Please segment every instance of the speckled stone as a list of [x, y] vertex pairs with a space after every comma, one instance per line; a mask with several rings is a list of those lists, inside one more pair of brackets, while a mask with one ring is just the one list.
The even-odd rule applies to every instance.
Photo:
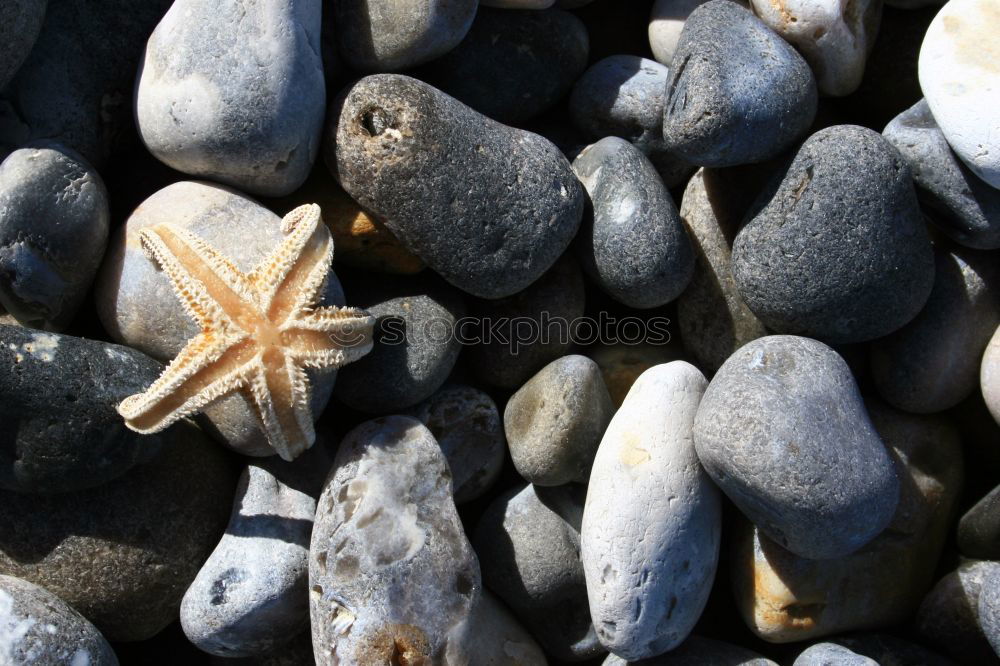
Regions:
[[470, 616], [452, 631], [444, 656], [445, 664], [466, 664], [480, 666], [546, 666], [547, 662], [544, 652], [530, 635], [494, 596], [484, 589]]
[[977, 609], [979, 624], [986, 638], [996, 654], [1000, 657], [1000, 570], [992, 570], [984, 578], [980, 590]]
[[986, 495], [977, 501], [960, 519], [957, 532], [958, 547], [963, 556], [978, 559], [1000, 560], [1000, 486], [997, 486]]
[[9, 155], [0, 165], [0, 304], [27, 326], [49, 330], [61, 330], [67, 325], [82, 305], [99, 266], [107, 243], [109, 223], [108, 196], [103, 181], [97, 172], [76, 152], [54, 143], [36, 142]]
[[897, 508], [900, 484], [891, 458], [870, 420], [849, 367], [835, 351], [819, 341], [795, 336], [769, 336], [750, 342], [735, 352], [714, 376], [699, 407], [693, 433], [699, 457], [709, 474], [741, 511], [769, 537], [801, 558], [828, 559], [846, 556], [868, 543], [889, 524]]
[[0, 14], [5, 18], [0, 28], [0, 90], [3, 89], [27, 57], [41, 29], [48, 0], [1, 0], [0, 5]]
[[797, 656], [792, 666], [879, 666], [879, 662], [854, 652], [847, 647], [834, 643], [824, 642], [815, 644], [807, 648]]
[[987, 406], [995, 421], [1000, 425], [1000, 326], [998, 326], [984, 352], [980, 370], [980, 385], [983, 397]]
[[658, 344], [642, 344], [634, 345], [618, 343], [611, 345], [597, 345], [587, 350], [588, 355], [599, 365], [606, 386], [616, 409], [620, 407], [636, 379], [644, 372], [653, 366], [681, 359], [683, 355], [676, 345]]
[[583, 211], [584, 193], [569, 164], [554, 145], [538, 135], [501, 125], [432, 87], [413, 78], [397, 75], [374, 75], [350, 85], [332, 105], [326, 142], [325, 161], [349, 195], [383, 221], [405, 246], [456, 287], [482, 298], [499, 298], [521, 292], [550, 268], [576, 234]]
[[663, 132], [668, 148], [695, 164], [703, 166], [727, 166], [763, 161], [785, 150], [807, 131], [815, 115], [817, 100], [816, 84], [811, 71], [800, 55], [747, 9], [729, 0], [711, 0], [693, 10], [686, 21], [670, 65], [670, 78], [666, 89]]
[[996, 656], [983, 631], [980, 621], [979, 604], [983, 585], [986, 580], [1000, 574], [1000, 562], [991, 561], [967, 560], [956, 569], [943, 577], [925, 597], [915, 618], [915, 629], [922, 638], [962, 663], [977, 664], [995, 664]]
[[602, 662], [602, 666], [777, 666], [776, 662], [763, 657], [747, 648], [713, 639], [692, 635], [676, 648], [662, 655], [638, 661], [628, 661], [618, 656], [611, 654]]

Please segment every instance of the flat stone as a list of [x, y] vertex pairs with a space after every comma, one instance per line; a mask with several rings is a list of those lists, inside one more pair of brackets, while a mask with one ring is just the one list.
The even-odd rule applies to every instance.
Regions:
[[107, 242], [109, 223], [108, 195], [103, 181], [97, 172], [76, 152], [53, 143], [38, 142], [11, 153], [0, 165], [0, 251], [0, 304], [27, 326], [49, 330], [62, 330], [81, 307], [100, 264]]
[[521, 292], [553, 265], [576, 233], [583, 211], [584, 193], [568, 162], [551, 143], [535, 134], [501, 125], [432, 87], [408, 76], [375, 74], [350, 85], [332, 105], [326, 147], [326, 163], [349, 195], [383, 221], [405, 246], [456, 287], [482, 298], [499, 298]]
[[879, 662], [854, 652], [848, 648], [835, 643], [826, 642], [815, 644], [807, 648], [798, 655], [791, 666], [879, 666]]
[[667, 340], [660, 344], [640, 344], [636, 345], [620, 343], [609, 345], [596, 345], [587, 350], [588, 354], [599, 366], [606, 386], [616, 409], [620, 407], [636, 379], [644, 372], [653, 366], [682, 359], [682, 352], [675, 346], [666, 344]]
[[985, 664], [995, 663], [997, 657], [981, 626], [980, 609], [980, 598], [984, 582], [1000, 574], [1000, 563], [992, 561], [966, 560], [955, 570], [943, 577], [925, 597], [915, 618], [915, 629], [921, 637], [962, 663]]
[[673, 649], [687, 638], [706, 605], [716, 570], [721, 529], [720, 494], [700, 465], [691, 437], [695, 415], [707, 383], [702, 374], [692, 365], [680, 361], [651, 367], [638, 378], [612, 420], [600, 444], [591, 474], [581, 529], [581, 550], [591, 613], [598, 637], [606, 649], [629, 660], [645, 659]]
[[467, 664], [479, 666], [545, 666], [547, 662], [544, 652], [530, 635], [491, 593], [483, 590], [469, 618], [453, 631], [444, 654], [444, 664]]
[[0, 15], [4, 16], [4, 22], [0, 29], [0, 91], [4, 88], [27, 57], [41, 29], [48, 0], [1, 0], [0, 5]]
[[959, 521], [957, 533], [958, 547], [963, 555], [970, 558], [1000, 560], [1000, 486], [997, 486], [968, 509]]
[[777, 663], [743, 647], [722, 641], [691, 635], [676, 648], [662, 655], [638, 661], [629, 661], [610, 653], [601, 666], [777, 666]]
[[846, 556], [868, 543], [890, 523], [898, 502], [900, 485], [892, 459], [870, 420], [849, 367], [834, 350], [815, 340], [793, 336], [767, 336], [744, 345], [723, 364], [704, 394], [693, 430], [699, 458], [712, 478], [744, 514], [770, 538], [799, 557], [820, 560]]
[[816, 84], [811, 71], [800, 55], [747, 9], [729, 0], [712, 0], [694, 9], [686, 21], [670, 65], [670, 76], [665, 95], [663, 132], [668, 148], [695, 164], [702, 166], [728, 166], [762, 161], [781, 153], [806, 133], [814, 118], [817, 102]]
[[1000, 571], [994, 570], [984, 577], [979, 594], [977, 611], [979, 623], [985, 636], [995, 653], [1000, 657]]
[[686, 19], [694, 9], [703, 4], [707, 0], [656, 0], [653, 4], [649, 18], [648, 35], [649, 44], [655, 60], [665, 65], [669, 65], [672, 59], [681, 35]]

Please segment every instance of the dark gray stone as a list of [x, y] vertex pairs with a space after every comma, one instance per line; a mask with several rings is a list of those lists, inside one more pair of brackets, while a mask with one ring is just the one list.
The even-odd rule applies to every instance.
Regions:
[[702, 166], [728, 166], [762, 161], [783, 151], [806, 133], [816, 113], [817, 101], [816, 83], [808, 65], [800, 55], [747, 9], [729, 0], [712, 0], [694, 9], [687, 19], [669, 67], [670, 75], [665, 94], [663, 132], [667, 147], [693, 163]]
[[943, 577], [925, 597], [915, 619], [915, 628], [920, 636], [961, 663], [982, 665], [999, 663], [980, 623], [980, 596], [985, 580], [1000, 574], [1000, 562], [990, 561], [967, 560], [956, 569]]
[[977, 612], [980, 626], [986, 638], [996, 654], [1000, 657], [1000, 570], [993, 569], [985, 576], [980, 589]]
[[1000, 191], [987, 184], [972, 172], [953, 152], [935, 121], [925, 100], [922, 100], [893, 119], [884, 130], [883, 136], [897, 148], [910, 167], [921, 204], [934, 213], [929, 217], [943, 233], [962, 245], [979, 249], [1000, 249]]
[[653, 308], [674, 300], [688, 285], [694, 270], [694, 253], [674, 202], [649, 160], [631, 143], [616, 137], [607, 137], [586, 148], [573, 162], [573, 169], [587, 191], [590, 202], [576, 247], [584, 270], [599, 286], [616, 300], [632, 308]]
[[48, 0], [0, 0], [0, 15], [4, 19], [0, 27], [0, 90], [3, 89], [27, 57], [41, 30]]
[[792, 666], [879, 666], [878, 662], [863, 655], [859, 655], [846, 647], [835, 643], [825, 642], [815, 644], [807, 648], [797, 656]]
[[981, 559], [1000, 560], [1000, 486], [997, 486], [981, 499], [965, 513], [959, 521], [957, 535], [959, 549], [962, 554], [971, 558]]
[[926, 301], [934, 281], [933, 253], [908, 170], [898, 152], [876, 132], [857, 126], [841, 125], [818, 131], [803, 144], [788, 168], [771, 182], [756, 203], [733, 245], [733, 271], [738, 288], [751, 310], [773, 331], [819, 338], [830, 343], [862, 342], [886, 335], [912, 320]]
[[831, 641], [848, 647], [857, 654], [861, 654], [873, 659], [884, 666], [955, 666], [952, 661], [917, 644], [899, 638], [890, 634], [876, 633], [858, 633], [831, 638]]
[[541, 276], [565, 250], [579, 227], [585, 195], [568, 162], [550, 142], [536, 135], [496, 123], [436, 89], [410, 77], [395, 75], [369, 76], [347, 88], [332, 108], [325, 156], [327, 164], [346, 191], [365, 208], [379, 217], [404, 245], [455, 286], [482, 298], [499, 298], [520, 292]]
[[109, 224], [108, 195], [103, 181], [97, 172], [76, 152], [53, 143], [38, 142], [9, 154], [0, 167], [0, 305], [25, 325], [48, 330], [60, 330], [68, 324], [83, 302], [100, 264], [107, 244]]
[[847, 364], [834, 350], [815, 340], [792, 336], [768, 336], [748, 343], [733, 354], [713, 378], [698, 409], [693, 433], [699, 457], [709, 474], [742, 512], [773, 540], [799, 556], [812, 559], [827, 559], [849, 555], [873, 539], [892, 519], [899, 497], [899, 482], [892, 460], [872, 424]]
[[776, 662], [766, 658], [744, 647], [718, 640], [692, 635], [676, 648], [665, 654], [647, 659], [636, 661], [627, 661], [615, 655], [610, 655], [602, 662], [602, 666], [777, 666]]
[[59, 493], [98, 486], [122, 475], [137, 463], [148, 461], [159, 451], [164, 435], [142, 436], [128, 429], [115, 409], [125, 397], [142, 391], [159, 376], [163, 367], [152, 359], [130, 348], [68, 336], [41, 332], [16, 326], [0, 325], [0, 412], [0, 489], [27, 493]]

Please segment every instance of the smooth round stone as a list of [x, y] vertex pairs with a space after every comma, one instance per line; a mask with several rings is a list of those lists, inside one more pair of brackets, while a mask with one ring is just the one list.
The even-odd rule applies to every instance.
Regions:
[[473, 543], [481, 565], [484, 583], [506, 602], [517, 616], [552, 656], [562, 660], [579, 661], [596, 657], [604, 651], [596, 636], [587, 607], [587, 591], [580, 556], [580, 522], [586, 488], [570, 485], [543, 489], [529, 484], [503, 493], [492, 502], [480, 518], [473, 534]]
[[602, 666], [778, 666], [775, 662], [741, 646], [713, 639], [692, 635], [676, 648], [662, 655], [638, 661], [628, 661], [612, 653], [602, 662]]
[[48, 330], [60, 330], [67, 325], [82, 305], [99, 266], [107, 243], [109, 223], [108, 195], [103, 181], [97, 172], [76, 152], [54, 143], [39, 142], [9, 154], [0, 166], [0, 304], [27, 326]]
[[557, 9], [541, 11], [528, 8], [518, 11], [481, 6], [468, 33], [459, 45], [418, 71], [418, 77], [492, 119], [509, 124], [519, 124], [547, 110], [567, 94], [587, 65], [589, 42], [587, 31], [582, 21], [571, 13]]
[[848, 648], [834, 643], [825, 642], [815, 644], [802, 651], [796, 658], [792, 666], [879, 666], [879, 662], [854, 652]]
[[451, 478], [446, 460], [430, 431], [414, 418], [391, 416], [364, 422], [345, 436], [318, 504], [309, 556], [310, 607], [314, 652], [318, 666], [346, 663], [440, 663], [451, 629], [469, 617], [478, 602], [482, 589], [476, 557], [466, 537], [452, 498]]
[[38, 36], [42, 26], [48, 0], [1, 0], [0, 5], [0, 14], [5, 18], [0, 28], [0, 91], [4, 88], [27, 57]]
[[957, 158], [934, 120], [924, 99], [891, 120], [882, 135], [897, 148], [910, 167], [921, 204], [934, 213], [929, 217], [941, 232], [964, 246], [980, 249], [1000, 249], [1000, 191], [989, 186], [974, 174]]
[[954, 666], [952, 661], [919, 645], [912, 643], [889, 634], [877, 633], [858, 633], [832, 638], [830, 641], [846, 646], [857, 654], [861, 654], [873, 659], [880, 664], [889, 665], [893, 664], [921, 666]]
[[0, 574], [0, 661], [6, 664], [30, 664], [34, 666], [117, 666], [119, 662], [113, 650], [99, 631], [84, 617], [51, 592], [27, 581]]
[[736, 506], [770, 538], [801, 558], [828, 559], [846, 556], [868, 543], [889, 524], [897, 506], [900, 485], [891, 457], [871, 422], [849, 367], [834, 350], [815, 340], [793, 336], [767, 336], [744, 345], [725, 362], [711, 382], [698, 410], [694, 433], [699, 458], [710, 475]]
[[159, 376], [163, 366], [141, 353], [126, 347], [14, 326], [0, 325], [0, 380], [0, 489], [25, 493], [61, 493], [99, 486], [124, 474], [136, 464], [148, 461], [158, 453], [164, 438], [162, 434], [144, 436], [127, 429], [116, 408], [123, 398], [143, 390]]
[[629, 660], [645, 659], [673, 649], [687, 638], [706, 605], [716, 570], [721, 529], [720, 495], [699, 463], [691, 436], [696, 412], [707, 383], [702, 374], [691, 364], [679, 361], [652, 367], [638, 378], [605, 432], [592, 468], [581, 528], [581, 555], [586, 579], [591, 616], [601, 643], [612, 653]]
[[817, 104], [816, 83], [808, 66], [800, 55], [747, 9], [729, 0], [712, 0], [696, 8], [688, 17], [669, 67], [670, 75], [665, 95], [663, 132], [667, 147], [694, 164], [705, 166], [727, 166], [763, 161], [782, 152], [806, 133], [814, 118]]
[[333, 6], [340, 54], [352, 69], [362, 72], [382, 72], [406, 69], [439, 57], [456, 47], [469, 31], [477, 10], [477, 0], [429, 0], [421, 2], [399, 2], [395, 0], [341, 0]]
[[432, 87], [413, 78], [397, 75], [369, 76], [349, 86], [333, 104], [325, 153], [326, 163], [348, 194], [385, 223], [404, 245], [455, 286], [481, 298], [498, 298], [521, 292], [550, 268], [576, 234], [583, 211], [584, 193], [568, 162], [553, 144], [538, 135], [499, 124]]
[[832, 343], [862, 342], [883, 336], [911, 321], [925, 304], [934, 282], [934, 258], [908, 168], [896, 150], [878, 134], [860, 126], [838, 125], [819, 131], [803, 143], [788, 168], [771, 182], [748, 215], [749, 221], [739, 232], [732, 248], [733, 272], [738, 289], [752, 311], [769, 328], [777, 332], [814, 337]]
[[653, 366], [681, 359], [682, 355], [676, 346], [645, 344], [635, 345], [619, 343], [611, 345], [596, 345], [587, 350], [588, 355], [599, 365], [606, 386], [616, 409], [620, 407], [636, 379], [644, 372]]
[[275, 6], [249, 8], [240, 0], [176, 0], [149, 38], [136, 86], [136, 122], [144, 144], [153, 155], [171, 167], [187, 174], [228, 184], [251, 193], [275, 196], [289, 193], [303, 184], [318, 153], [326, 100], [320, 45], [321, 0], [290, 0]]
[[182, 596], [222, 534], [235, 486], [236, 476], [226, 455], [191, 425], [181, 423], [170, 429], [160, 455], [152, 462], [135, 467], [129, 474], [96, 488], [49, 497], [0, 491], [0, 574], [16, 576], [47, 588], [81, 613], [113, 641], [136, 641], [148, 639], [176, 620]]
[[984, 352], [980, 372], [980, 382], [982, 394], [986, 404], [995, 421], [1000, 425], [1000, 326], [998, 326]]
[[[229, 188], [204, 182], [182, 181], [163, 188], [144, 201], [112, 236], [95, 288], [95, 300], [100, 321], [112, 339], [137, 349], [162, 362], [170, 361], [200, 329], [185, 312], [168, 278], [142, 251], [137, 235], [142, 228], [162, 223], [169, 223], [190, 231], [226, 256], [239, 270], [248, 272], [268, 256], [281, 241], [280, 218], [253, 200]], [[211, 436], [245, 455], [269, 456], [274, 454], [259, 424], [259, 420], [244, 397], [238, 394], [223, 399], [205, 410], [198, 420]], [[323, 372], [307, 369], [312, 389], [311, 408], [317, 416], [328, 402], [336, 376], [336, 372]], [[343, 292], [331, 268], [321, 305], [344, 305]]]
[[444, 655], [444, 664], [466, 664], [480, 666], [546, 666], [547, 660], [541, 647], [494, 596], [484, 589], [470, 616], [452, 630]]
[[980, 359], [1000, 321], [1000, 267], [990, 253], [956, 249], [952, 252], [938, 251], [936, 258], [934, 287], [924, 308], [910, 323], [888, 336], [872, 343], [870, 350], [870, 367], [875, 386], [884, 399], [898, 408], [917, 413], [937, 412], [955, 406], [979, 387]]
[[986, 638], [996, 654], [1000, 657], [1000, 571], [993, 570], [983, 580], [978, 601], [978, 615], [979, 623]]
[[586, 356], [568, 355], [549, 363], [512, 395], [504, 410], [504, 427], [513, 463], [519, 474], [530, 483], [542, 486], [557, 486], [572, 482], [586, 483], [597, 448], [615, 410], [597, 364]]
[[425, 425], [433, 434], [448, 462], [451, 473], [456, 505], [479, 498], [496, 481], [504, 462], [506, 447], [503, 425], [496, 404], [488, 394], [471, 386], [459, 385], [446, 385], [431, 396], [410, 410], [409, 414]]
[[961, 518], [958, 524], [957, 537], [957, 544], [961, 554], [969, 558], [1000, 560], [1000, 486], [997, 486], [986, 495], [977, 501]]
[[930, 24], [921, 47], [918, 68], [920, 84], [932, 114], [951, 147], [973, 172], [995, 188], [1000, 188], [1000, 70], [997, 65], [1000, 60], [1000, 43], [997, 39], [996, 27], [1000, 21], [1000, 3], [996, 0], [953, 0], [945, 5]]
[[649, 18], [648, 35], [649, 44], [655, 60], [668, 66], [672, 59], [681, 35], [686, 19], [694, 9], [703, 4], [707, 0], [656, 0], [653, 4]]
[[579, 237], [577, 252], [586, 273], [614, 299], [632, 308], [654, 308], [674, 300], [689, 283], [694, 269], [694, 253], [674, 203], [651, 162], [631, 143], [616, 137], [607, 137], [586, 148], [573, 162], [573, 169], [589, 194], [590, 204]]
[[1000, 574], [1000, 563], [991, 561], [967, 560], [941, 579], [925, 597], [916, 616], [915, 628], [918, 635], [962, 663], [977, 664], [995, 663], [996, 656], [981, 626], [980, 609], [980, 599], [984, 584], [988, 580]]

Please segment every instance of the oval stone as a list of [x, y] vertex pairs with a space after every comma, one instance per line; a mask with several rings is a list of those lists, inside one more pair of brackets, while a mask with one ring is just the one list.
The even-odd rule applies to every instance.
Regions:
[[999, 325], [990, 340], [984, 353], [980, 370], [980, 384], [983, 397], [988, 408], [996, 422], [1000, 425], [1000, 327]]

